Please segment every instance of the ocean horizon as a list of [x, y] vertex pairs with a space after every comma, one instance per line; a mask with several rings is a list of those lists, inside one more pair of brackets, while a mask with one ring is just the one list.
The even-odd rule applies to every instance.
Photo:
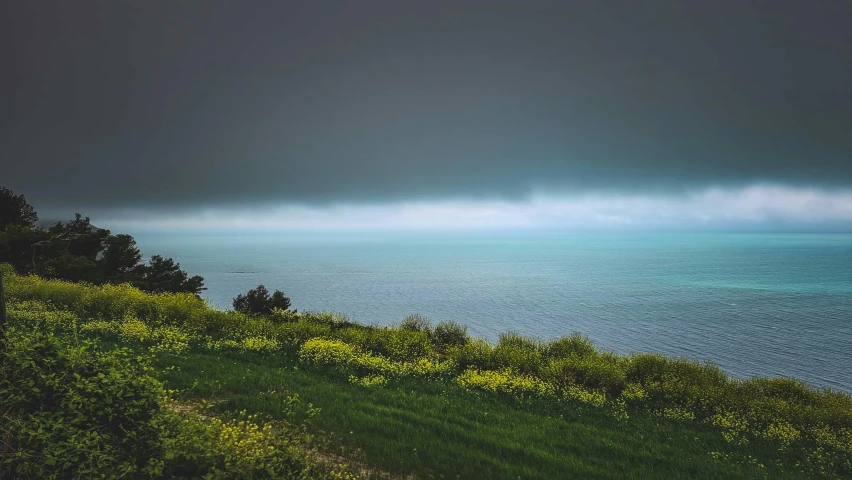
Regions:
[[655, 352], [712, 362], [734, 376], [791, 376], [821, 387], [852, 391], [852, 233], [742, 233], [612, 232], [328, 233], [201, 234], [133, 232], [143, 253], [172, 257], [191, 275], [203, 275], [207, 289], [202, 295], [213, 306], [229, 310], [232, 298], [260, 284], [286, 292], [297, 310], [328, 310], [346, 314], [351, 319], [364, 324], [391, 325], [412, 313], [424, 314], [434, 323], [450, 319], [468, 327], [468, 333], [495, 342], [501, 332], [512, 331], [546, 340], [580, 331], [599, 347], [620, 353]]

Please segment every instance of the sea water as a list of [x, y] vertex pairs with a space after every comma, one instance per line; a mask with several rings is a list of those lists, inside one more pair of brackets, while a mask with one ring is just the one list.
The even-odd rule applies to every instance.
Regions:
[[213, 306], [230, 309], [232, 298], [260, 284], [284, 291], [298, 310], [328, 310], [340, 312], [361, 323], [386, 325], [398, 322], [411, 313], [422, 313], [434, 322], [451, 319], [467, 326], [469, 333], [495, 342], [500, 332], [513, 331], [547, 340], [577, 331], [591, 338], [597, 346], [618, 352], [658, 352], [715, 363], [734, 376], [793, 376], [817, 385], [852, 391], [852, 234], [586, 232], [582, 233], [451, 233], [173, 234], [135, 233], [141, 251], [175, 258], [187, 272], [204, 276], [207, 289], [203, 295]]

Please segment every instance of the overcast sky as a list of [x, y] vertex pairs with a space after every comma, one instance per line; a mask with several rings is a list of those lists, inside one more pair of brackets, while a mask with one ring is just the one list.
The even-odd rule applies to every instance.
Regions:
[[[705, 202], [710, 207], [745, 199], [766, 203], [745, 210], [783, 209], [770, 215], [810, 220], [852, 221], [852, 3], [838, 0], [590, 1], [286, 1], [39, 1], [4, 1], [0, 7], [0, 49], [4, 74], [0, 75], [0, 184], [25, 194], [43, 215], [96, 212], [110, 218], [136, 214], [140, 222], [165, 213], [186, 219], [201, 212], [271, 212], [347, 212], [327, 222], [392, 208], [383, 222], [405, 210], [413, 217], [446, 215], [458, 221], [482, 208], [516, 208], [520, 219], [539, 215], [523, 209], [546, 202], [548, 212], [570, 200], [572, 207], [559, 210], [566, 220], [591, 207], [600, 220], [601, 204], [625, 217], [661, 212], [660, 201], [700, 208], [698, 200], [725, 194], [724, 202]], [[805, 211], [793, 198], [816, 198]]]

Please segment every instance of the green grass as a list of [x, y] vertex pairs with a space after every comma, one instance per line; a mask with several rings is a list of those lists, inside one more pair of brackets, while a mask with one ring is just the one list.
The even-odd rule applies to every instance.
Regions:
[[493, 395], [472, 393], [448, 382], [396, 382], [383, 387], [362, 387], [350, 384], [347, 378], [330, 370], [303, 367], [295, 362], [292, 352], [276, 358], [196, 353], [160, 360], [168, 387], [189, 390], [188, 398], [219, 401], [214, 409], [221, 412], [244, 410], [276, 417], [284, 411], [285, 393], [298, 393], [302, 401], [322, 409], [312, 426], [331, 435], [331, 448], [342, 447], [348, 452], [361, 451], [362, 460], [373, 469], [401, 476], [412, 474], [422, 477], [453, 478], [507, 478], [542, 479], [565, 478], [697, 478], [805, 478], [792, 473], [734, 464], [712, 458], [710, 451], [725, 451], [728, 445], [715, 431], [701, 426], [634, 413], [629, 420], [618, 421], [606, 415], [586, 412], [551, 410], [546, 405], [520, 404]]
[[432, 329], [424, 318], [413, 316], [392, 328], [363, 326], [338, 315], [321, 312], [280, 312], [263, 318], [216, 310], [191, 295], [150, 295], [128, 286], [93, 286], [10, 275], [8, 285], [10, 319], [25, 328], [41, 325], [54, 329], [70, 341], [87, 337], [158, 357], [158, 371], [185, 401], [211, 400], [217, 402], [209, 414], [226, 417], [243, 410], [280, 419], [293, 413], [287, 395], [299, 394], [303, 412], [309, 402], [322, 410], [320, 416], [303, 415], [321, 453], [330, 460], [361, 465], [378, 476], [384, 472], [396, 477], [487, 478], [852, 478], [852, 395], [815, 388], [793, 379], [734, 379], [713, 365], [653, 354], [619, 355], [597, 349], [579, 334], [547, 342], [506, 332], [496, 345], [468, 336], [462, 326], [445, 322]]

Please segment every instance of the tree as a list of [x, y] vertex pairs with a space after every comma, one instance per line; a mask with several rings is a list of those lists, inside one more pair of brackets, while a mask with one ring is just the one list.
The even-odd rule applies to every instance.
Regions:
[[104, 271], [108, 275], [123, 277], [130, 275], [139, 264], [142, 258], [140, 250], [136, 246], [135, 240], [132, 236], [124, 234], [120, 234], [107, 237], [102, 255], [98, 261]]
[[283, 292], [276, 290], [271, 296], [264, 285], [260, 285], [254, 289], [249, 290], [246, 295], [240, 294], [233, 300], [233, 307], [235, 311], [247, 314], [271, 314], [273, 309], [288, 310], [291, 304], [290, 299], [285, 296]]
[[105, 271], [99, 263], [111, 235], [109, 230], [98, 228], [91, 224], [90, 218], [77, 213], [74, 219], [66, 223], [58, 222], [46, 231], [46, 238], [32, 244], [32, 272], [48, 278], [55, 278], [78, 282], [82, 281], [97, 284], [105, 283], [108, 277], [116, 277], [111, 272]]
[[94, 262], [98, 260], [106, 248], [111, 234], [109, 230], [98, 228], [92, 225], [89, 217], [84, 217], [79, 213], [75, 213], [75, 219], [65, 223], [58, 222], [47, 230], [51, 235], [52, 248], [59, 254], [67, 254], [84, 257]]
[[33, 227], [38, 220], [38, 216], [33, 207], [27, 203], [23, 194], [16, 194], [7, 188], [0, 186], [0, 231], [3, 231], [9, 225], [19, 225]]
[[43, 248], [50, 238], [46, 230], [20, 224], [8, 224], [4, 230], [0, 231], [0, 263], [10, 263], [17, 272], [23, 274], [32, 273], [36, 266], [45, 258]]
[[180, 269], [180, 264], [175, 262], [172, 258], [165, 258], [159, 255], [153, 255], [147, 265], [140, 265], [134, 269], [139, 277], [134, 283], [139, 289], [157, 293], [192, 293], [198, 296], [201, 291], [206, 290], [203, 285], [203, 278], [199, 276], [189, 277], [187, 273]]
[[42, 277], [60, 279], [75, 282], [85, 282], [95, 284], [100, 284], [104, 282], [104, 274], [98, 267], [96, 262], [88, 258], [63, 252], [60, 255], [45, 259], [39, 262], [33, 272]]
[[38, 217], [32, 206], [27, 204], [23, 195], [18, 195], [6, 188], [0, 186], [0, 263], [9, 263], [21, 274], [37, 274], [45, 277], [99, 284], [108, 282], [117, 283], [129, 282], [144, 290], [155, 292], [190, 293], [197, 295], [204, 290], [203, 278], [199, 276], [189, 277], [173, 259], [154, 255], [146, 265], [140, 264], [142, 256], [132, 236], [124, 234], [113, 235], [110, 231], [92, 225], [90, 218], [77, 213], [74, 219], [64, 223], [59, 221], [48, 229], [35, 226]]

